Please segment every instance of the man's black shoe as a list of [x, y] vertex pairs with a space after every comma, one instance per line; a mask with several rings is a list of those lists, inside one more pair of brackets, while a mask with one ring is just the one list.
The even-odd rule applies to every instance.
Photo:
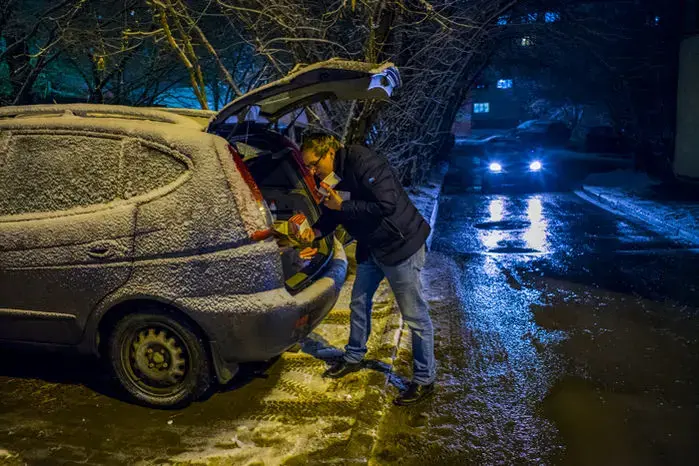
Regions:
[[351, 363], [346, 361], [343, 359], [335, 363], [323, 373], [323, 377], [336, 379], [341, 378], [350, 373], [358, 371], [362, 368], [362, 363]]
[[411, 382], [406, 390], [393, 400], [394, 404], [400, 406], [406, 406], [415, 404], [420, 402], [434, 393], [434, 383], [427, 385], [421, 385]]

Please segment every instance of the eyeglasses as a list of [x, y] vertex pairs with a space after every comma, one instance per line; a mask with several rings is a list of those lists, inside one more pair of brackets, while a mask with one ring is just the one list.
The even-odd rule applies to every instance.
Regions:
[[327, 153], [322, 156], [321, 156], [313, 162], [308, 164], [305, 164], [304, 162], [305, 167], [310, 171], [311, 171], [315, 172], [319, 163], [327, 154]]

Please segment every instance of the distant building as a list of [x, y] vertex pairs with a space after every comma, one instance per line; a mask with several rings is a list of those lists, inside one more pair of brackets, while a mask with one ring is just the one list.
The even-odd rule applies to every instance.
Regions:
[[[486, 69], [471, 90], [466, 104], [460, 113], [454, 126], [455, 132], [478, 131], [512, 128], [525, 121], [538, 118], [565, 118], [567, 109], [559, 111], [558, 104], [566, 104], [565, 93], [558, 92], [560, 102], [546, 101], [545, 91], [552, 88], [565, 89], [568, 81], [553, 81], [560, 78], [561, 73], [554, 75], [545, 67], [533, 70], [529, 67], [525, 77], [517, 72], [519, 66], [526, 66], [534, 60], [536, 64], [538, 54], [547, 54], [547, 44], [540, 30], [567, 19], [560, 11], [540, 10], [517, 15], [511, 14], [500, 16], [495, 22], [509, 42], [507, 52], [497, 55], [490, 67]], [[628, 5], [620, 1], [583, 1], [575, 7], [583, 17], [600, 18], [626, 18], [634, 24], [655, 29], [666, 24], [667, 16], [659, 16], [658, 13], [668, 14], [658, 7], [660, 0], [644, 0], [646, 11], [636, 9], [633, 15], [628, 14]], [[573, 103], [583, 115], [578, 121], [583, 125], [611, 125], [611, 111], [601, 95], [597, 100], [587, 100], [584, 105]], [[697, 0], [681, 0], [692, 3]]]
[[523, 81], [515, 79], [509, 76], [499, 75], [493, 70], [489, 70], [471, 92], [472, 110], [471, 129], [510, 128], [529, 118], [527, 106], [530, 96], [529, 92]]

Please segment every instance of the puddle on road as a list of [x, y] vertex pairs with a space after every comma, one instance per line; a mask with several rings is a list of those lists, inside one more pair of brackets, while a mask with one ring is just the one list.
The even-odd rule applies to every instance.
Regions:
[[639, 400], [631, 395], [615, 395], [598, 389], [585, 380], [571, 377], [563, 380], [554, 386], [543, 404], [543, 412], [545, 416], [554, 421], [566, 445], [565, 456], [558, 459], [557, 464], [631, 464], [641, 466], [651, 463], [647, 444], [641, 444], [629, 435], [628, 420], [629, 405], [637, 404]]
[[601, 464], [645, 465], [650, 464], [688, 464], [688, 458], [699, 458], [699, 446], [696, 441], [699, 409], [699, 355], [696, 335], [699, 328], [699, 316], [684, 313], [670, 305], [603, 289], [592, 289], [584, 285], [542, 278], [539, 286], [549, 291], [546, 304], [534, 308], [535, 322], [544, 329], [562, 331], [567, 336], [555, 345], [556, 351], [567, 360], [568, 369], [549, 391], [541, 406], [543, 416], [555, 424], [566, 446], [566, 451], [555, 463], [592, 465]]

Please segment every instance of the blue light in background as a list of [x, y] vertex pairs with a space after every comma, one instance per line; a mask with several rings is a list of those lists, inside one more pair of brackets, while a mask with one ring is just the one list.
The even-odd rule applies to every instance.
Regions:
[[561, 15], [560, 17], [560, 13], [556, 12], [546, 12], [545, 15], [545, 22], [547, 23], [551, 23], [555, 22], [560, 21]]
[[513, 86], [513, 80], [511, 79], [499, 79], [497, 83], [497, 88], [502, 89], [511, 89]]

